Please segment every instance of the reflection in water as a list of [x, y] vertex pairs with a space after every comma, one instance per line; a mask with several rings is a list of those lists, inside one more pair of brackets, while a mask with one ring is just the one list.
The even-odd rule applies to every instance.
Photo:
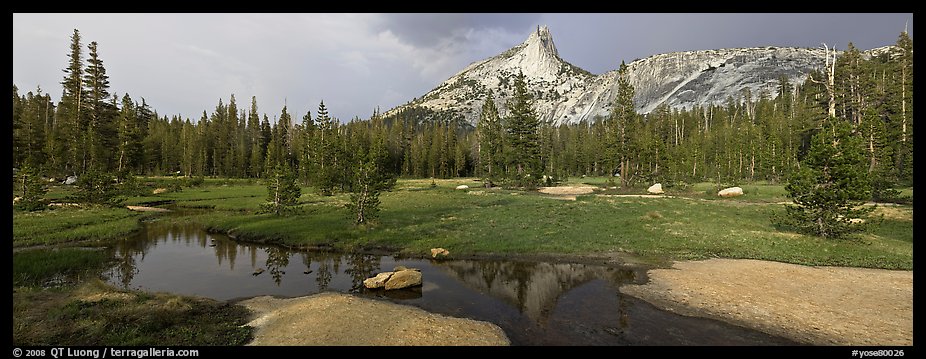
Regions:
[[114, 270], [118, 272], [118, 275], [120, 279], [121, 288], [128, 289], [136, 273], [138, 273], [138, 269], [135, 262], [136, 261], [135, 256], [128, 255], [126, 256], [119, 257], [116, 265]]
[[289, 263], [290, 251], [279, 247], [267, 247], [264, 249], [267, 254], [266, 265], [267, 269], [270, 273], [275, 283], [279, 286], [282, 280], [282, 276], [286, 273], [284, 269]]
[[[638, 280], [634, 271], [590, 265], [507, 261], [487, 261], [398, 259], [388, 256], [291, 251], [280, 247], [239, 243], [223, 235], [206, 233], [200, 226], [149, 222], [140, 233], [115, 244], [113, 251], [117, 261], [105, 274], [112, 284], [125, 288], [168, 292], [227, 300], [265, 295], [296, 297], [331, 290], [390, 300], [415, 306], [431, 312], [492, 322], [500, 326], [515, 344], [602, 345], [655, 344], [790, 344], [780, 339], [711, 320], [686, 317], [661, 311], [650, 305], [619, 293], [618, 286]], [[368, 290], [362, 287], [362, 281], [378, 272], [391, 269], [398, 265], [420, 268], [423, 278], [423, 286], [394, 291]], [[270, 275], [251, 275], [259, 268], [264, 268]]]
[[350, 275], [352, 283], [352, 291], [361, 291], [363, 288], [363, 281], [367, 278], [371, 277], [379, 270], [380, 264], [380, 256], [358, 253], [354, 253], [345, 255], [348, 267], [344, 272]]
[[578, 264], [562, 264], [534, 262], [466, 261], [435, 262], [437, 267], [472, 288], [508, 302], [516, 307], [533, 321], [546, 322], [561, 296], [574, 288], [593, 280], [604, 279], [616, 285], [633, 282], [635, 278], [634, 272], [629, 270], [620, 270], [598, 266], [589, 266]]
[[319, 262], [317, 270], [316, 278], [317, 288], [319, 292], [326, 291], [331, 280], [332, 276], [329, 260], [328, 258], [322, 258]]

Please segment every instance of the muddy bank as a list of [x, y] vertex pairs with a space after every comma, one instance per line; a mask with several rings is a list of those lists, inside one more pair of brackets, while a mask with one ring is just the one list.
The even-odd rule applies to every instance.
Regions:
[[141, 206], [126, 206], [126, 208], [133, 211], [146, 212], [170, 212], [170, 210], [168, 209], [155, 207]]
[[671, 269], [655, 269], [648, 272], [650, 283], [643, 285], [625, 285], [620, 288], [621, 292], [643, 299], [659, 307], [684, 314], [718, 319], [806, 343], [817, 345], [913, 345], [913, 271], [896, 271], [877, 269], [834, 267], [812, 267], [768, 261], [733, 259], [709, 259], [711, 260], [675, 262]]
[[249, 299], [238, 303], [253, 311], [256, 317], [248, 324], [256, 328], [254, 340], [248, 345], [370, 345], [385, 346], [450, 345], [485, 346], [510, 345], [509, 340], [501, 328], [491, 323], [467, 319], [450, 317], [426, 312], [418, 308], [337, 293], [328, 292], [305, 297], [286, 299], [277, 299], [266, 296]]

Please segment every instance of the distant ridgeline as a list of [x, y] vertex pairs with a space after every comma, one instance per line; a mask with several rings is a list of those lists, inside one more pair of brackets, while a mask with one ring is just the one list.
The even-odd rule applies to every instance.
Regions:
[[[282, 108], [272, 124], [266, 113], [258, 113], [256, 97], [241, 107], [233, 95], [198, 119], [162, 116], [140, 97], [110, 95], [108, 77], [93, 42], [86, 57], [78, 30], [73, 32], [69, 63], [62, 63], [64, 92], [58, 104], [39, 89], [22, 94], [13, 84], [13, 167], [40, 167], [44, 175], [59, 178], [93, 169], [134, 174], [177, 173], [188, 176], [264, 177], [267, 170], [279, 164], [293, 168], [306, 186], [323, 177], [340, 181], [340, 190], [350, 190], [353, 165], [375, 153], [379, 166], [392, 174], [414, 177], [482, 176], [495, 167], [500, 180], [524, 171], [514, 154], [528, 154], [536, 164], [533, 173], [556, 177], [621, 173], [633, 182], [783, 180], [798, 164], [813, 133], [829, 115], [851, 123], [856, 134], [864, 138], [869, 173], [891, 181], [912, 182], [913, 116], [913, 41], [903, 32], [895, 45], [861, 52], [850, 44], [836, 54], [826, 49], [771, 47], [678, 52], [653, 56], [627, 63], [622, 77], [617, 69], [596, 76], [561, 59], [547, 27], [538, 27], [524, 42], [496, 56], [473, 63], [426, 94], [385, 113], [344, 123], [328, 116], [323, 103], [314, 114], [295, 115]], [[497, 124], [485, 111], [489, 98], [498, 116]], [[622, 99], [620, 88], [633, 89], [632, 99]], [[523, 74], [523, 96], [518, 98], [518, 74]], [[532, 104], [518, 112], [511, 107], [520, 103]]]

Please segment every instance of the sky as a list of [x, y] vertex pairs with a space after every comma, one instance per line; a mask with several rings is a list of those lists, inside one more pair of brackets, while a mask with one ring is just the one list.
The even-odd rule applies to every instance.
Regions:
[[561, 58], [597, 75], [617, 68], [619, 63], [667, 52], [761, 46], [819, 47], [823, 43], [844, 50], [849, 42], [862, 50], [893, 44], [904, 28], [914, 37], [912, 13], [842, 14], [365, 14], [91, 14], [56, 14], [14, 13], [13, 18], [13, 81], [22, 95], [39, 87], [56, 102], [61, 98], [63, 73], [68, 61], [70, 38], [74, 28], [80, 31], [84, 48], [94, 40], [110, 81], [110, 93], [129, 94], [136, 102], [143, 98], [161, 115], [177, 115], [197, 121], [204, 111], [211, 114], [221, 97], [226, 104], [233, 93], [240, 109], [249, 105], [252, 96], [256, 96], [259, 113], [266, 113], [273, 121], [285, 104], [296, 122], [309, 110], [314, 116], [320, 101], [324, 101], [331, 115], [345, 121], [355, 117], [368, 118], [377, 107], [384, 112], [424, 94], [471, 63], [491, 57], [523, 42], [538, 25], [548, 25]]

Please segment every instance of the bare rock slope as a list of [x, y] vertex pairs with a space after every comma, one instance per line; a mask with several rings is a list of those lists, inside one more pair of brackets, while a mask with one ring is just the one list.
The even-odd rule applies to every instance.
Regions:
[[[529, 91], [533, 94], [535, 111], [542, 119], [559, 123], [575, 123], [585, 120], [594, 121], [597, 116], [607, 116], [616, 97], [618, 74], [616, 70], [596, 75], [571, 64], [560, 57], [549, 29], [543, 25], [530, 34], [526, 41], [496, 56], [473, 63], [414, 101], [390, 110], [386, 115], [395, 115], [406, 109], [417, 107], [464, 120], [475, 125], [490, 89], [502, 116], [507, 115], [507, 102], [513, 94], [514, 77], [521, 71], [525, 74]], [[663, 104], [671, 108], [689, 108], [714, 104], [725, 104], [728, 99], [742, 100], [747, 89], [754, 100], [765, 94], [772, 98], [776, 96], [779, 79], [787, 78], [792, 84], [802, 82], [809, 73], [823, 67], [823, 49], [767, 46], [763, 47], [674, 52], [652, 56], [629, 63], [629, 80], [636, 90], [634, 100], [639, 113], [649, 113]], [[874, 54], [886, 48], [871, 49], [867, 54]]]

